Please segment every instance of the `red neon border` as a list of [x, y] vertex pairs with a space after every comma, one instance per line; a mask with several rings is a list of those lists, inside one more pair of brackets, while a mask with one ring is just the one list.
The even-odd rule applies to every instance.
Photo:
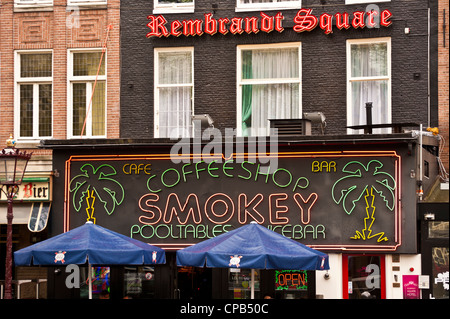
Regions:
[[[307, 245], [310, 247], [316, 249], [349, 252], [362, 250], [370, 252], [389, 252], [396, 251], [402, 244], [402, 227], [401, 222], [402, 218], [401, 199], [401, 180], [401, 156], [395, 151], [326, 151], [322, 152], [282, 152], [275, 155], [270, 155], [264, 154], [265, 157], [272, 156], [282, 158], [336, 157], [368, 157], [373, 156], [398, 158], [395, 162], [395, 181], [397, 186], [395, 191], [396, 201], [394, 214], [395, 226], [395, 245], [389, 246], [365, 245]], [[171, 159], [170, 154], [118, 154], [114, 155], [78, 155], [72, 156], [65, 162], [64, 207], [64, 223], [63, 228], [65, 233], [70, 229], [69, 198], [70, 169], [72, 162], [87, 161], [114, 161], [137, 160], [166, 160]], [[167, 250], [178, 250], [193, 245], [193, 243], [177, 244], [170, 244], [150, 243]], [[257, 155], [260, 153], [234, 153], [228, 158], [244, 158], [250, 155]], [[202, 154], [191, 154], [184, 156], [178, 156], [177, 159], [192, 159], [201, 158]], [[222, 154], [222, 159], [226, 159]]]

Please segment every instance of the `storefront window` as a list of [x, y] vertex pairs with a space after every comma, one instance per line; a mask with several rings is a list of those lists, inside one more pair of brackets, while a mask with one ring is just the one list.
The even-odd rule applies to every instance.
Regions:
[[154, 298], [155, 292], [155, 278], [154, 267], [143, 266], [141, 267], [125, 267], [124, 278], [124, 299], [147, 299]]
[[428, 228], [429, 232], [428, 234], [429, 238], [448, 238], [449, 236], [449, 222], [447, 221], [431, 221]]
[[[229, 269], [228, 284], [228, 298], [233, 299], [251, 299], [251, 269]], [[254, 270], [254, 289], [255, 293], [254, 295], [255, 299], [261, 298], [260, 293], [260, 270]]]
[[[432, 283], [432, 294], [435, 299], [449, 299], [449, 247], [432, 247], [432, 276], [433, 274]], [[448, 228], [448, 221], [447, 224], [447, 230]], [[448, 238], [448, 232], [447, 235]]]
[[[90, 267], [92, 279], [92, 299], [110, 299], [110, 267], [98, 267]], [[81, 282], [80, 283], [80, 298], [85, 299], [89, 299], [89, 286], [88, 267], [84, 267], [80, 269]]]
[[344, 273], [344, 298], [353, 299], [384, 299], [385, 292], [384, 291], [384, 256], [354, 255], [356, 256], [344, 256], [344, 265], [343, 269]]

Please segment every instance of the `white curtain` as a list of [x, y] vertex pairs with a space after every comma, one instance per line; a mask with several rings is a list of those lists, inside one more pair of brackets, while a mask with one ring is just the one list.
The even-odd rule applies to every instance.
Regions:
[[[389, 105], [389, 91], [388, 66], [387, 43], [374, 43], [372, 44], [355, 44], [351, 45], [351, 69], [352, 113], [353, 125], [362, 125], [366, 124], [366, 102], [372, 102], [372, 124], [384, 124], [390, 122]], [[389, 129], [376, 129], [372, 133], [388, 133]], [[383, 76], [383, 79], [378, 78]]]
[[[251, 131], [251, 135], [267, 135], [269, 132], [269, 119], [278, 119], [301, 118], [300, 113], [300, 107], [299, 94], [300, 90], [299, 77], [299, 55], [298, 48], [281, 48], [279, 49], [251, 50], [251, 54], [244, 54], [244, 63], [251, 66], [251, 72], [242, 75], [244, 79], [263, 80], [268, 83], [251, 85], [251, 90], [243, 90], [243, 113], [245, 108], [251, 106]], [[243, 136], [250, 134], [248, 125], [250, 121], [247, 121], [247, 125], [244, 125]], [[251, 93], [251, 98], [245, 95]]]
[[159, 55], [158, 85], [159, 103], [158, 107], [159, 117], [159, 137], [183, 137], [189, 134], [191, 127], [192, 101], [192, 57], [191, 52], [161, 52]]

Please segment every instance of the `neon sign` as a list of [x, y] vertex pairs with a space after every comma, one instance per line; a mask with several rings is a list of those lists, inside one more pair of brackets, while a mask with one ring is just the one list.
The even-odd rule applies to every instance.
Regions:
[[[332, 249], [394, 251], [401, 245], [401, 206], [399, 200], [401, 157], [394, 151], [328, 151], [322, 152], [277, 152], [276, 168], [262, 164], [245, 153], [234, 154], [228, 158], [217, 158], [205, 161], [190, 153], [191, 162], [172, 163], [170, 154], [114, 155], [85, 155], [71, 156], [66, 162], [65, 224], [68, 230], [72, 221], [89, 219], [129, 236], [169, 249], [177, 249], [221, 234], [253, 221], [263, 225], [283, 235], [318, 249]], [[86, 214], [79, 214], [86, 209]]]
[[307, 290], [308, 286], [307, 281], [307, 272], [303, 270], [275, 270], [275, 290]]
[[[149, 15], [147, 26], [150, 30], [147, 34], [146, 37], [193, 36], [200, 36], [205, 33], [212, 36], [218, 33], [224, 35], [228, 33], [235, 35], [244, 34], [255, 34], [260, 32], [269, 33], [275, 31], [280, 33], [284, 32], [283, 21], [285, 18], [281, 12], [272, 16], [260, 11], [260, 16], [244, 17], [234, 17], [230, 18], [224, 17], [215, 19], [212, 13], [208, 13], [204, 15], [204, 19], [197, 19], [175, 20], [169, 23], [163, 15]], [[294, 18], [294, 23], [293, 30], [298, 33], [312, 31], [318, 26], [327, 34], [333, 33], [333, 20], [336, 20], [335, 26], [340, 30], [348, 29], [352, 27], [355, 29], [361, 28], [388, 27], [393, 23], [390, 19], [393, 13], [386, 9], [382, 11], [372, 10], [367, 12], [363, 11], [357, 11], [353, 12], [352, 17], [348, 12], [332, 14], [324, 13], [318, 17], [312, 14], [313, 10], [304, 8], [299, 10]]]

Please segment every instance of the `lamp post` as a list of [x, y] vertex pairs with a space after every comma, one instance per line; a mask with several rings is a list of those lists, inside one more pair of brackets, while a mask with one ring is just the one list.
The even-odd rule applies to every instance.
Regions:
[[18, 186], [22, 183], [22, 181], [28, 161], [31, 157], [31, 153], [27, 153], [19, 150], [14, 147], [15, 142], [11, 133], [9, 140], [7, 140], [7, 147], [0, 152], [0, 181], [1, 191], [6, 195], [7, 201], [7, 235], [5, 267], [5, 299], [12, 299], [12, 232], [13, 210], [13, 200], [18, 190]]

